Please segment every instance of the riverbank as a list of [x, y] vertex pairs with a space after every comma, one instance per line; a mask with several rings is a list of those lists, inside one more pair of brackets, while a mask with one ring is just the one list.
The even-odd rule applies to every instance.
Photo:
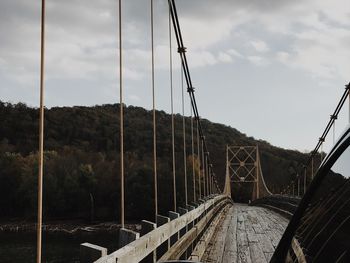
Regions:
[[[50, 263], [65, 263], [70, 262], [79, 263], [79, 254], [80, 244], [87, 242], [107, 248], [109, 253], [113, 252], [117, 249], [118, 241], [118, 231], [121, 226], [112, 222], [100, 222], [92, 224], [88, 224], [80, 221], [57, 221], [53, 222], [46, 222], [43, 226], [43, 237], [42, 235], [43, 245], [42, 256], [43, 262]], [[35, 262], [36, 254], [36, 224], [32, 222], [0, 222], [0, 263], [7, 263]], [[139, 224], [128, 224], [124, 227], [138, 231], [142, 228]]]
[[[59, 233], [73, 235], [79, 233], [90, 233], [117, 232], [122, 226], [113, 222], [100, 222], [92, 224], [85, 224], [87, 223], [73, 221], [73, 222], [56, 221], [52, 221], [42, 225], [43, 232], [50, 233]], [[20, 222], [0, 222], [0, 232], [23, 233], [32, 233], [37, 231], [36, 223], [30, 222], [22, 221]], [[141, 231], [141, 224], [126, 224], [125, 228], [137, 231]]]

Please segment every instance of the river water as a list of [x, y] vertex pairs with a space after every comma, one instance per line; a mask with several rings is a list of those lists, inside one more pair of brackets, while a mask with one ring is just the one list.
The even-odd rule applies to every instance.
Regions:
[[[114, 230], [113, 232], [94, 233], [82, 232], [73, 234], [51, 233], [43, 233], [43, 239], [42, 262], [54, 263], [67, 262], [79, 262], [79, 247], [81, 243], [87, 242], [108, 248], [109, 253], [115, 250], [117, 246], [117, 234]], [[0, 232], [0, 263], [27, 263], [35, 262], [36, 258], [36, 233], [24, 233]]]

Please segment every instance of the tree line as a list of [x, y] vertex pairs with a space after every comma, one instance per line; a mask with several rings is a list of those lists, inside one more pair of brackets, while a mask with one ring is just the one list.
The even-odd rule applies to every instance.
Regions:
[[[45, 109], [44, 200], [44, 218], [53, 219], [118, 220], [120, 211], [119, 194], [120, 187], [119, 138], [119, 103], [88, 107], [79, 106], [71, 107], [56, 107]], [[0, 119], [2, 123], [0, 127], [0, 219], [20, 219], [33, 220], [36, 216], [38, 160], [37, 156], [38, 142], [38, 109], [21, 103], [13, 104], [0, 101]], [[152, 112], [136, 106], [125, 106], [125, 142], [126, 210], [127, 220], [153, 219], [153, 155]], [[296, 176], [297, 167], [306, 160], [307, 156], [297, 151], [287, 150], [272, 146], [268, 142], [251, 138], [229, 126], [213, 123], [204, 119], [202, 123], [215, 172], [222, 189], [224, 181], [226, 145], [259, 145], [262, 165], [266, 182], [273, 191], [278, 192]], [[157, 140], [159, 191], [159, 212], [165, 214], [172, 206], [172, 173], [171, 116], [162, 111], [157, 111]], [[184, 175], [182, 125], [182, 116], [175, 115], [175, 142], [177, 177], [177, 200], [179, 205], [184, 205]], [[195, 164], [195, 174], [200, 170], [197, 154], [192, 155], [191, 142], [190, 118], [186, 117], [186, 127], [188, 188], [192, 190], [192, 159]], [[249, 195], [248, 190], [233, 193], [234, 199]], [[193, 200], [193, 193], [189, 190], [189, 200]]]

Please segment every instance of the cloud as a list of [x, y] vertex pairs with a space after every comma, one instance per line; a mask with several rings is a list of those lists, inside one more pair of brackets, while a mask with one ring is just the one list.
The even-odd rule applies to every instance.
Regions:
[[233, 28], [235, 24], [229, 17], [223, 18], [199, 19], [195, 19], [187, 17], [184, 17], [181, 22], [183, 30], [183, 35], [185, 40], [185, 44], [190, 43], [189, 51], [196, 49], [205, 49], [223, 41], [229, 37], [230, 33]]
[[249, 61], [253, 64], [257, 66], [267, 66], [269, 63], [266, 59], [260, 56], [249, 56], [247, 57], [248, 61]]
[[196, 51], [198, 50], [191, 52], [188, 56], [189, 65], [192, 69], [192, 67], [196, 67], [211, 66], [217, 64], [218, 61], [214, 54], [208, 51]]
[[280, 51], [276, 53], [276, 59], [280, 62], [286, 64], [288, 63], [290, 56], [291, 55], [287, 52], [284, 51]]
[[232, 57], [227, 53], [223, 52], [219, 52], [218, 56], [218, 60], [224, 63], [229, 63], [233, 61]]
[[239, 53], [239, 52], [234, 49], [230, 49], [226, 51], [228, 52], [227, 53], [235, 57], [242, 58], [243, 56], [243, 55]]
[[[273, 90], [279, 77], [283, 75], [283, 83], [293, 83], [306, 95], [311, 87], [325, 89], [325, 82], [329, 86], [348, 81], [350, 69], [350, 15], [350, 5], [348, 0], [247, 0], [192, 0], [190, 1], [176, 1], [184, 43], [187, 48], [187, 54], [190, 70], [195, 69], [193, 79], [194, 83], [202, 80], [198, 103], [213, 96], [208, 92], [212, 89], [211, 82], [216, 76], [220, 76], [220, 81], [231, 83], [237, 87], [253, 87], [263, 83]], [[110, 0], [91, 1], [77, 0], [61, 0], [47, 2], [46, 74], [48, 87], [47, 100], [51, 105], [64, 104], [88, 104], [103, 103], [117, 97], [118, 77], [118, 31], [117, 2]], [[3, 37], [0, 43], [0, 79], [3, 83], [0, 88], [3, 100], [23, 101], [33, 105], [37, 102], [37, 93], [39, 72], [40, 24], [40, 1], [14, 0], [3, 0], [0, 4], [0, 33]], [[150, 13], [149, 1], [130, 0], [123, 2], [123, 71], [125, 85], [129, 87], [126, 97], [131, 102], [145, 107], [149, 97], [150, 69], [151, 64]], [[156, 80], [158, 88], [167, 85], [169, 64], [168, 13], [167, 1], [155, 1], [155, 24], [154, 33]], [[179, 70], [179, 57], [175, 38], [173, 33], [173, 68]], [[58, 94], [72, 91], [71, 96], [59, 99]], [[160, 97], [159, 102], [165, 105], [166, 97]], [[243, 95], [246, 89], [234, 91]], [[163, 88], [160, 96], [167, 96]], [[246, 121], [237, 117], [237, 123]], [[224, 114], [213, 110], [211, 114]], [[225, 95], [229, 90], [223, 90]], [[96, 89], [101, 91], [96, 94]]]
[[134, 94], [130, 94], [129, 96], [128, 94], [128, 99], [129, 99], [135, 102], [136, 101], [137, 102], [141, 100], [142, 99], [138, 96]]
[[251, 40], [250, 45], [254, 47], [257, 52], [262, 52], [262, 53], [266, 52], [270, 50], [266, 43], [264, 41], [260, 40], [255, 40], [257, 41], [252, 41]]

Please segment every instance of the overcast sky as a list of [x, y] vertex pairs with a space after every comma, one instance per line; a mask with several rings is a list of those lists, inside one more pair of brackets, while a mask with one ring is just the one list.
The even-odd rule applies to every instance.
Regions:
[[[268, 141], [277, 146], [304, 151], [314, 147], [350, 78], [350, 0], [176, 0], [177, 6], [191, 73], [201, 116], [210, 120], [232, 126], [250, 136]], [[90, 105], [119, 102], [118, 65], [118, 32], [117, 1], [107, 0], [92, 1], [84, 0], [47, 0], [46, 93], [45, 102], [48, 107], [68, 105]], [[0, 99], [4, 101], [24, 102], [31, 106], [38, 106], [39, 94], [40, 0], [0, 0]], [[124, 0], [123, 5], [124, 69], [125, 100], [127, 104], [151, 108], [150, 47], [150, 0]], [[170, 112], [168, 17], [167, 0], [155, 0], [156, 103], [158, 108]], [[175, 110], [180, 112], [180, 76], [178, 55], [174, 47], [174, 62]], [[344, 129], [348, 118], [348, 112], [344, 109], [336, 128], [337, 134]], [[332, 135], [327, 141], [325, 151], [332, 145]], [[189, 100], [186, 100], [186, 111], [189, 115]]]

